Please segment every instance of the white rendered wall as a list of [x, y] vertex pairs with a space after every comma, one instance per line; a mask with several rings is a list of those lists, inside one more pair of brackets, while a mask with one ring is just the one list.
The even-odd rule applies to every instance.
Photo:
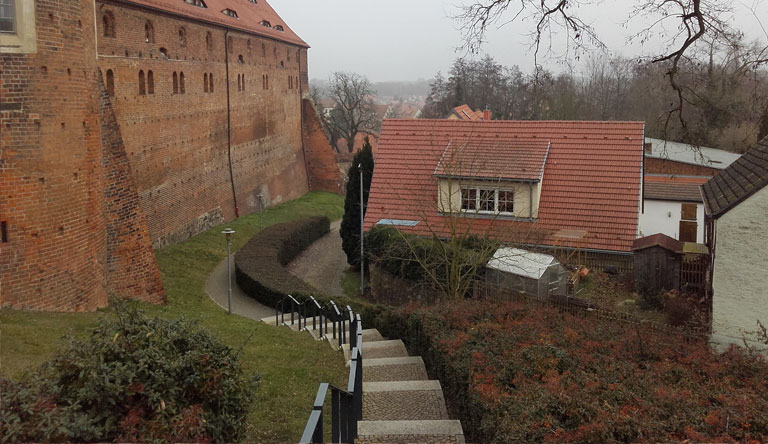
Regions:
[[742, 338], [751, 339], [750, 333], [756, 331], [758, 320], [768, 326], [768, 249], [768, 186], [732, 209], [716, 221], [716, 238], [713, 283], [713, 335], [732, 339], [732, 342], [740, 343]]
[[[652, 200], [645, 199], [645, 211], [639, 215], [639, 222], [640, 238], [658, 233], [662, 233], [679, 240], [679, 225], [681, 218], [682, 202], [675, 202]], [[704, 243], [704, 209], [703, 204], [697, 202], [697, 243]]]

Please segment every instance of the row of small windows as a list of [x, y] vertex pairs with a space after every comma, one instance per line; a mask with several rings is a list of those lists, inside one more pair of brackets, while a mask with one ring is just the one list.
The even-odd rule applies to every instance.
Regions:
[[[148, 70], [145, 75], [144, 70], [140, 70], [138, 74], [138, 79], [139, 95], [155, 94], [154, 75], [153, 70]], [[183, 72], [178, 72], [174, 71], [172, 75], [172, 80], [173, 94], [186, 94], [185, 81], [185, 76]], [[204, 73], [203, 82], [203, 89], [205, 93], [214, 93], [214, 78], [213, 73]], [[115, 96], [114, 72], [110, 69], [106, 71], [106, 85], [107, 93], [111, 96]], [[289, 89], [298, 89], [299, 81], [298, 76], [288, 76], [288, 85]], [[245, 74], [239, 74], [237, 78], [238, 86], [238, 91], [245, 91], [246, 85]], [[269, 89], [269, 75], [265, 73], [262, 77], [262, 86], [265, 90]]]
[[[114, 17], [112, 11], [106, 11], [103, 17], [103, 33], [105, 37], [116, 37]], [[155, 43], [155, 32], [153, 24], [149, 19], [145, 23], [145, 43]], [[178, 41], [181, 48], [187, 47], [187, 35], [185, 27], [181, 26], [178, 30]], [[208, 51], [213, 51], [213, 37], [211, 32], [207, 30], [206, 37], [206, 47]], [[228, 52], [232, 53], [234, 46], [232, 37], [229, 37], [227, 42]], [[252, 47], [251, 40], [248, 38], [247, 43], [248, 56], [252, 55]], [[286, 53], [287, 61], [291, 62], [291, 51], [289, 48]], [[262, 44], [262, 57], [266, 57], [266, 44]], [[278, 59], [277, 47], [273, 47], [273, 56]], [[297, 50], [296, 58], [298, 61], [300, 54], [300, 50]], [[283, 31], [282, 27], [278, 25], [274, 28]], [[269, 26], [269, 22], [265, 21], [261, 23]], [[242, 55], [239, 60], [242, 62]]]

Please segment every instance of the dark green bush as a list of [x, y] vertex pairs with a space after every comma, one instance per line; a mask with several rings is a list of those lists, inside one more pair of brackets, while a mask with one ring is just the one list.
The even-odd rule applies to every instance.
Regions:
[[[270, 307], [274, 307], [289, 294], [301, 302], [312, 296], [322, 305], [327, 305], [331, 299], [289, 272], [285, 267], [289, 263], [314, 242], [329, 232], [330, 223], [327, 217], [315, 217], [292, 222], [274, 225], [265, 229], [255, 236], [235, 254], [235, 269], [237, 285], [249, 296]], [[344, 298], [333, 298], [340, 309], [349, 304], [355, 312], [361, 314], [364, 325], [370, 325], [377, 314], [381, 311], [382, 307], [361, 301]]]
[[235, 271], [237, 285], [247, 294], [265, 305], [273, 307], [289, 293], [301, 301], [310, 295], [317, 295], [318, 291], [289, 272], [285, 267], [290, 262], [315, 241], [330, 232], [330, 220], [326, 217], [314, 217], [271, 226], [263, 230], [251, 239], [235, 254]]
[[68, 345], [26, 381], [21, 383], [1, 381], [3, 401], [0, 407], [0, 421], [3, 425], [0, 439], [4, 442], [88, 442], [95, 441], [154, 442], [230, 442], [242, 439], [245, 433], [245, 420], [255, 396], [258, 378], [245, 377], [235, 352], [208, 332], [185, 320], [149, 319], [139, 311], [117, 307], [117, 318], [104, 319], [86, 340], [69, 339]]

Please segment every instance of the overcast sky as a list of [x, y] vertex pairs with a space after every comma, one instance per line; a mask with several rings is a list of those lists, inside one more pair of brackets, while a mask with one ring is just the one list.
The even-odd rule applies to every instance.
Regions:
[[[463, 42], [458, 23], [450, 18], [459, 12], [458, 6], [471, 0], [269, 0], [272, 6], [291, 28], [311, 46], [309, 53], [309, 78], [327, 79], [333, 71], [349, 71], [365, 74], [373, 81], [431, 79], [439, 70], [445, 73], [456, 57], [462, 54], [455, 49]], [[625, 38], [647, 24], [641, 19], [634, 19], [626, 28], [627, 11], [640, 0], [606, 0], [592, 2], [578, 11], [586, 21], [591, 22], [611, 51], [632, 57], [660, 50], [660, 40], [641, 46], [628, 44]], [[484, 51], [506, 66], [516, 65], [528, 72], [533, 65], [533, 56], [529, 49], [529, 40], [526, 34], [533, 28], [530, 23], [514, 22], [490, 33]], [[767, 40], [760, 23], [751, 10], [756, 11], [768, 28], [768, 0], [735, 0], [733, 22], [752, 39]], [[560, 70], [566, 68], [554, 62], [545, 64], [549, 69]]]

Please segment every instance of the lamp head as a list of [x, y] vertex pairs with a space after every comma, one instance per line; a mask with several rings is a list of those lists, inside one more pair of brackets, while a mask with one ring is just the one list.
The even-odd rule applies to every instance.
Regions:
[[226, 228], [226, 229], [221, 232], [221, 233], [226, 235], [228, 237], [235, 233], [235, 230], [234, 230], [230, 228]]

